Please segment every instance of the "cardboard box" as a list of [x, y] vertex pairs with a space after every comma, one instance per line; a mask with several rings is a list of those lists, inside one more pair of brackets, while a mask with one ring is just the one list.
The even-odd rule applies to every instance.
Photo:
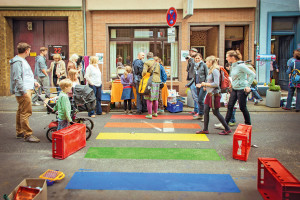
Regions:
[[34, 187], [32, 188], [38, 187], [42, 188], [42, 192], [41, 190], [33, 199], [34, 200], [47, 200], [47, 184], [45, 179], [33, 178], [28, 178], [26, 179], [25, 179], [12, 191], [8, 197], [9, 197], [9, 199], [13, 200], [20, 186], [29, 186]]

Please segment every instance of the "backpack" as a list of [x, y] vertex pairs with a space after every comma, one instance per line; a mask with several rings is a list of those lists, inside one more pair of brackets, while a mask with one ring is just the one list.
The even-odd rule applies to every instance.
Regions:
[[229, 78], [230, 77], [228, 73], [224, 67], [220, 66], [220, 85], [221, 93], [226, 93], [230, 90], [231, 86], [231, 82]]
[[155, 70], [158, 63], [154, 62], [154, 65], [153, 63], [152, 68], [154, 67], [153, 71], [151, 73], [149, 72], [146, 73], [146, 75], [144, 75], [140, 82], [139, 87], [138, 93], [139, 92], [141, 94], [147, 95], [151, 93], [151, 89], [152, 83], [153, 74]]
[[294, 60], [294, 67], [292, 71], [291, 72], [291, 77], [290, 75], [291, 82], [294, 86], [294, 87], [298, 85], [299, 83], [300, 85], [300, 70], [295, 68], [296, 63]]

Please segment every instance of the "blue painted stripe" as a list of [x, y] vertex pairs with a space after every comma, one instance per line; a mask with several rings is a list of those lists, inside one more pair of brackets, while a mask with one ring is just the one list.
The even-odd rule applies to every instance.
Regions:
[[241, 192], [240, 191], [230, 175], [228, 174], [196, 174], [174, 173], [143, 173], [121, 172], [75, 172], [75, 173], [66, 187], [66, 189], [96, 190], [137, 190], [160, 191], [186, 191], [209, 192], [237, 193]]

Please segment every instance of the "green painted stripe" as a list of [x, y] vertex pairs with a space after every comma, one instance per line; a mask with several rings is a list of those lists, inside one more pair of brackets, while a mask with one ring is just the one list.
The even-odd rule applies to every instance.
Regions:
[[151, 148], [129, 147], [90, 147], [84, 158], [115, 159], [163, 159], [186, 160], [221, 160], [221, 157], [217, 153], [215, 149], [194, 149], [172, 148]]

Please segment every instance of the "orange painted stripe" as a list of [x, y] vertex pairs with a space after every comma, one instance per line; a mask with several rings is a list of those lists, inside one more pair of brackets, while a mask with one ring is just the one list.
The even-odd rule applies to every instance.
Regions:
[[123, 128], [168, 128], [187, 129], [200, 129], [200, 125], [199, 124], [185, 123], [138, 123], [120, 122], [108, 122], [104, 127]]
[[[154, 117], [151, 119], [155, 120], [168, 119], [173, 120], [171, 119], [178, 120], [192, 120], [193, 118], [193, 116], [191, 115], [158, 115], [158, 117]], [[113, 115], [112, 114], [111, 119], [145, 119], [145, 115]]]

